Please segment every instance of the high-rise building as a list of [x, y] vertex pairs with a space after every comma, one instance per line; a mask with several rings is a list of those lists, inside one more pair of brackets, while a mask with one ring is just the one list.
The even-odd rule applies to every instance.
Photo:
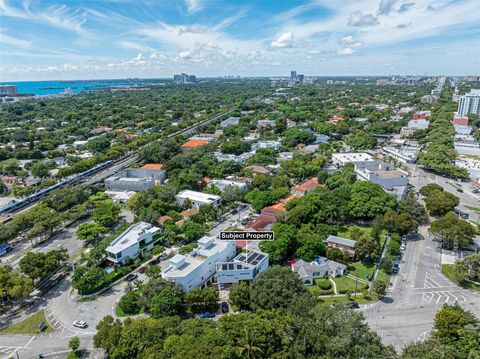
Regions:
[[470, 92], [460, 97], [459, 101], [458, 110], [457, 112], [459, 117], [463, 117], [470, 113], [480, 115], [480, 89], [472, 89]]
[[289, 82], [288, 81], [288, 86], [292, 87], [294, 86], [303, 84], [304, 79], [304, 75], [302, 74], [297, 74], [297, 72], [295, 71], [291, 71]]
[[0, 85], [0, 96], [17, 96], [17, 86], [15, 85]]
[[189, 75], [185, 73], [180, 73], [182, 74], [175, 74], [173, 79], [175, 84], [193, 84], [197, 82], [196, 77], [195, 75]]

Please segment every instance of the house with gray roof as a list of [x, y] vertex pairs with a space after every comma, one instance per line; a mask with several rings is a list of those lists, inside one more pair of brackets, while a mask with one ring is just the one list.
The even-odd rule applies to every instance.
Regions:
[[317, 257], [315, 261], [311, 262], [307, 262], [301, 259], [294, 262], [291, 266], [292, 271], [298, 274], [302, 280], [305, 285], [310, 285], [314, 283], [314, 279], [320, 278], [342, 276], [347, 272], [347, 266], [343, 264], [330, 260], [325, 257]]
[[351, 258], [353, 258], [355, 254], [355, 247], [356, 241], [345, 238], [332, 235], [329, 235], [326, 240], [327, 246], [327, 248], [335, 248], [339, 249], [343, 252], [348, 254]]

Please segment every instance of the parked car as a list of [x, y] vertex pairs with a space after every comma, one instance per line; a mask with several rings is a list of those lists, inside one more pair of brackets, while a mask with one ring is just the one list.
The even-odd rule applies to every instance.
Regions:
[[147, 265], [146, 265], [142, 267], [137, 271], [142, 274], [147, 270], [149, 266]]
[[186, 312], [180, 315], [181, 319], [191, 319], [195, 317], [196, 316], [192, 313], [190, 312]]
[[395, 274], [399, 272], [399, 267], [398, 263], [395, 263], [393, 266], [393, 270], [392, 270]]
[[463, 193], [464, 192], [462, 188], [457, 188], [457, 192]]
[[471, 191], [474, 193], [479, 193], [480, 191], [480, 190], [476, 188]]
[[357, 309], [359, 308], [359, 304], [357, 302], [353, 301], [354, 302], [350, 302], [346, 304], [346, 307], [350, 309]]
[[158, 265], [160, 263], [161, 259], [160, 258], [157, 258], [153, 259], [150, 263], [150, 265]]
[[159, 258], [161, 261], [164, 260], [166, 260], [168, 258], [168, 254], [164, 253], [160, 255]]
[[199, 317], [202, 318], [213, 318], [217, 315], [216, 314], [212, 312], [206, 311], [207, 312], [203, 312], [199, 314]]
[[242, 221], [241, 219], [241, 224], [244, 225], [246, 225], [248, 223], [248, 219], [243, 219]]
[[228, 313], [229, 311], [229, 306], [227, 302], [223, 302], [222, 301], [221, 306], [222, 313]]
[[401, 247], [400, 245], [400, 250], [403, 251], [405, 251], [406, 247], [406, 244], [404, 243], [402, 243]]
[[138, 275], [132, 273], [130, 274], [126, 277], [126, 280], [130, 282], [131, 282], [137, 279], [138, 277]]
[[86, 321], [81, 320], [77, 320], [73, 322], [73, 326], [75, 327], [82, 328], [86, 328], [88, 326], [86, 322]]

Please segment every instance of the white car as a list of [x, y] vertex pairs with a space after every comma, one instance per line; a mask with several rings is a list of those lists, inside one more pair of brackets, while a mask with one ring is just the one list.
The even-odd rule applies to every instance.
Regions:
[[73, 322], [73, 326], [80, 328], [86, 328], [87, 326], [87, 325], [86, 321], [78, 320], [77, 320]]

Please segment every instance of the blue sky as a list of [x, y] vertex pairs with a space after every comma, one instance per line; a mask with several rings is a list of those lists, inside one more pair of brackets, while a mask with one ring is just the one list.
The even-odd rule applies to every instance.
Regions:
[[480, 0], [223, 0], [0, 0], [0, 81], [144, 77], [168, 77], [178, 72], [194, 73], [200, 76], [237, 75], [246, 76], [264, 76], [287, 75], [291, 69], [309, 75], [480, 74]]

